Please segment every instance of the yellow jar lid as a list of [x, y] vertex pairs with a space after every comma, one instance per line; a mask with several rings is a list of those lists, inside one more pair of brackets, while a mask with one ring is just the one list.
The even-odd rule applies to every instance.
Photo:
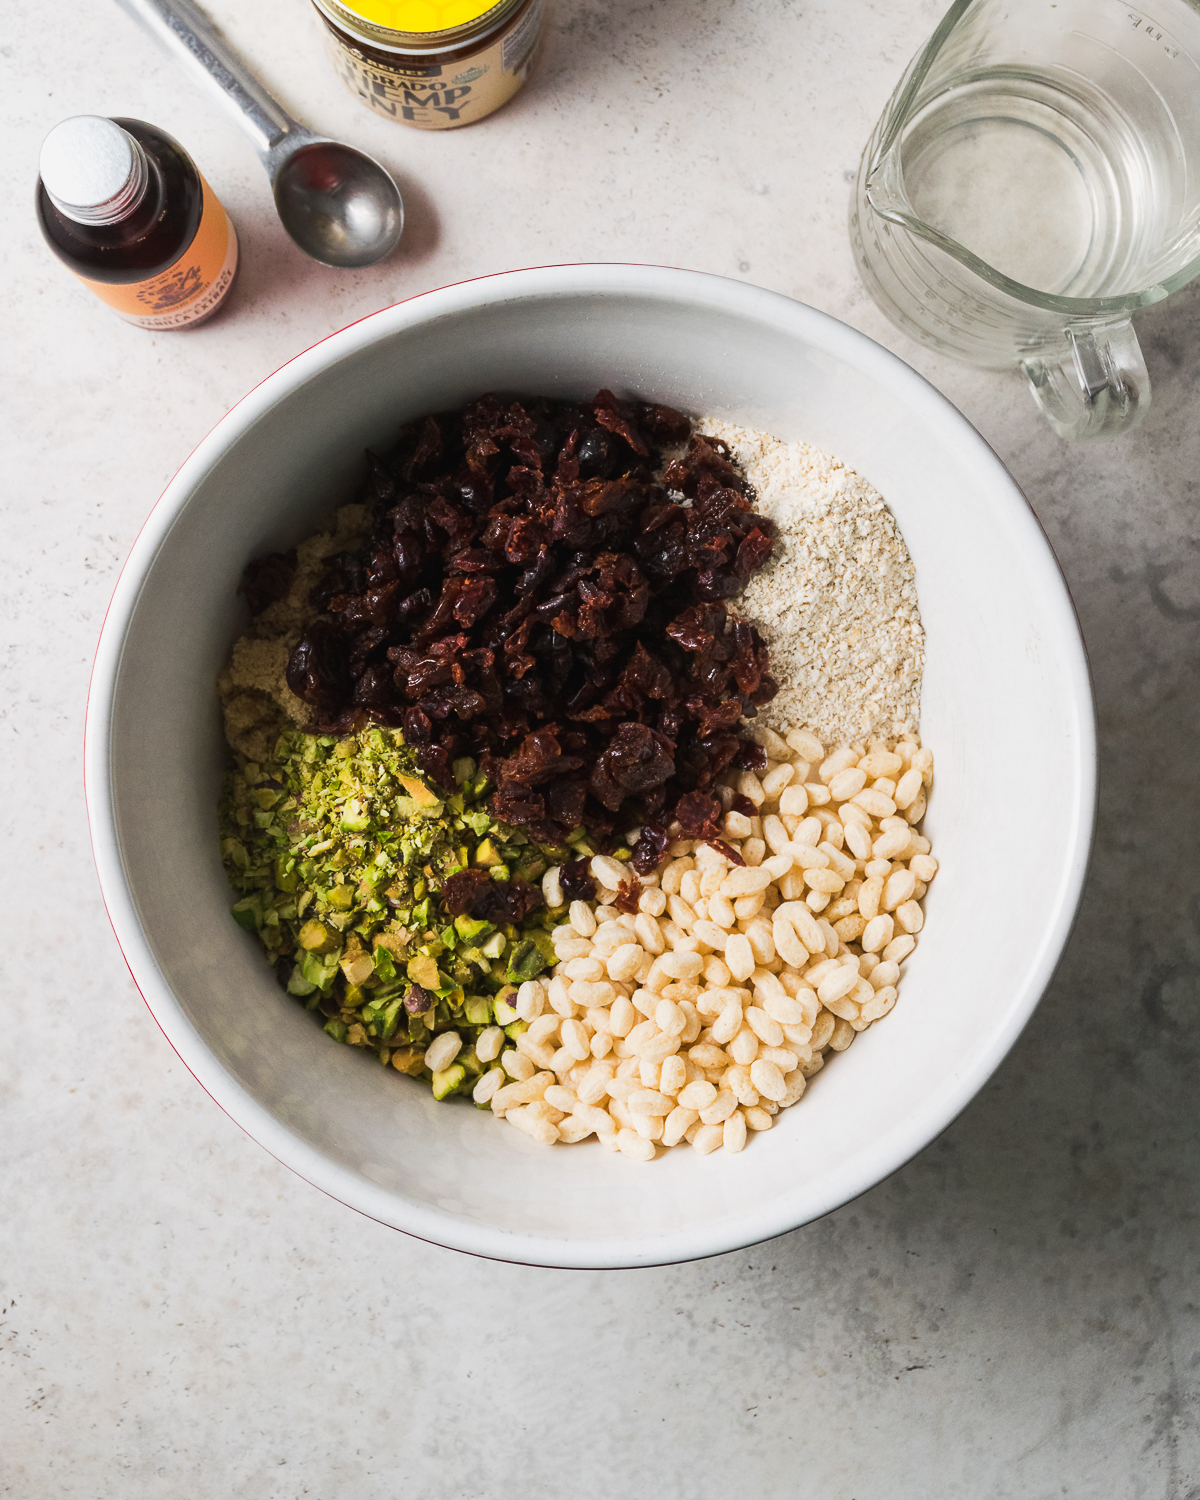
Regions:
[[497, 6], [497, 0], [340, 0], [340, 8], [371, 23], [394, 31], [411, 34], [446, 32], [479, 19]]

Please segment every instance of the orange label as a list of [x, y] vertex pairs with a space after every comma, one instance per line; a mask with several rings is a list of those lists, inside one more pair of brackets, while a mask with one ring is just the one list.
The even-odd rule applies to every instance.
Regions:
[[189, 327], [214, 313], [232, 286], [238, 262], [238, 246], [235, 230], [217, 196], [202, 176], [203, 197], [201, 219], [195, 237], [185, 253], [167, 270], [140, 282], [118, 285], [80, 278], [84, 285], [127, 321], [143, 328], [168, 330]]
[[326, 27], [327, 50], [335, 68], [347, 87], [369, 108], [386, 117], [422, 129], [437, 130], [470, 124], [493, 112], [510, 99], [524, 83], [534, 59], [542, 22], [542, 7], [539, 0], [514, 25], [496, 35], [487, 45], [456, 64], [423, 66], [419, 57], [397, 54], [387, 64], [365, 54]]

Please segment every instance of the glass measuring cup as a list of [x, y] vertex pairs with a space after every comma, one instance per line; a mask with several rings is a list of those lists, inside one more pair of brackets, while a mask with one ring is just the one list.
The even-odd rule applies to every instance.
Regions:
[[1113, 435], [1134, 426], [1149, 405], [1149, 380], [1130, 316], [1200, 275], [1200, 0], [1151, 0], [1148, 9], [1106, 0], [957, 0], [905, 73], [864, 151], [851, 211], [851, 238], [860, 274], [879, 307], [906, 333], [928, 346], [978, 365], [1022, 367], [1042, 411], [1061, 436], [1079, 438]]

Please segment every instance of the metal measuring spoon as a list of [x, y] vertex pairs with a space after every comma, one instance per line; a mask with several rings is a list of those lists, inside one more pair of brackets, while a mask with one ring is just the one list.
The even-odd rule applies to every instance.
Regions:
[[185, 0], [116, 0], [122, 8], [177, 57], [194, 79], [231, 113], [252, 142], [270, 178], [280, 221], [295, 243], [310, 256], [326, 265], [349, 268], [371, 265], [389, 254], [401, 237], [404, 205], [394, 180], [382, 165], [356, 148], [318, 136], [294, 120], [220, 41], [207, 21]]

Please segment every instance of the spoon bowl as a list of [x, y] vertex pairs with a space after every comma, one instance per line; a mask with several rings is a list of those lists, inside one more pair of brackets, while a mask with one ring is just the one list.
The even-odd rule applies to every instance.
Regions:
[[401, 237], [404, 216], [401, 196], [392, 178], [378, 162], [356, 148], [330, 140], [316, 139], [298, 147], [281, 159], [271, 174], [276, 208], [284, 228], [299, 247], [315, 259], [327, 265], [346, 269], [371, 265], [388, 255]]
[[221, 40], [205, 17], [187, 0], [117, 0], [117, 4], [164, 46], [207, 93], [224, 108], [251, 141], [269, 177], [282, 226], [301, 250], [320, 262], [335, 268], [364, 268], [382, 259], [395, 248], [403, 228], [403, 206], [399, 189], [383, 165], [356, 148], [318, 136], [296, 121]]

